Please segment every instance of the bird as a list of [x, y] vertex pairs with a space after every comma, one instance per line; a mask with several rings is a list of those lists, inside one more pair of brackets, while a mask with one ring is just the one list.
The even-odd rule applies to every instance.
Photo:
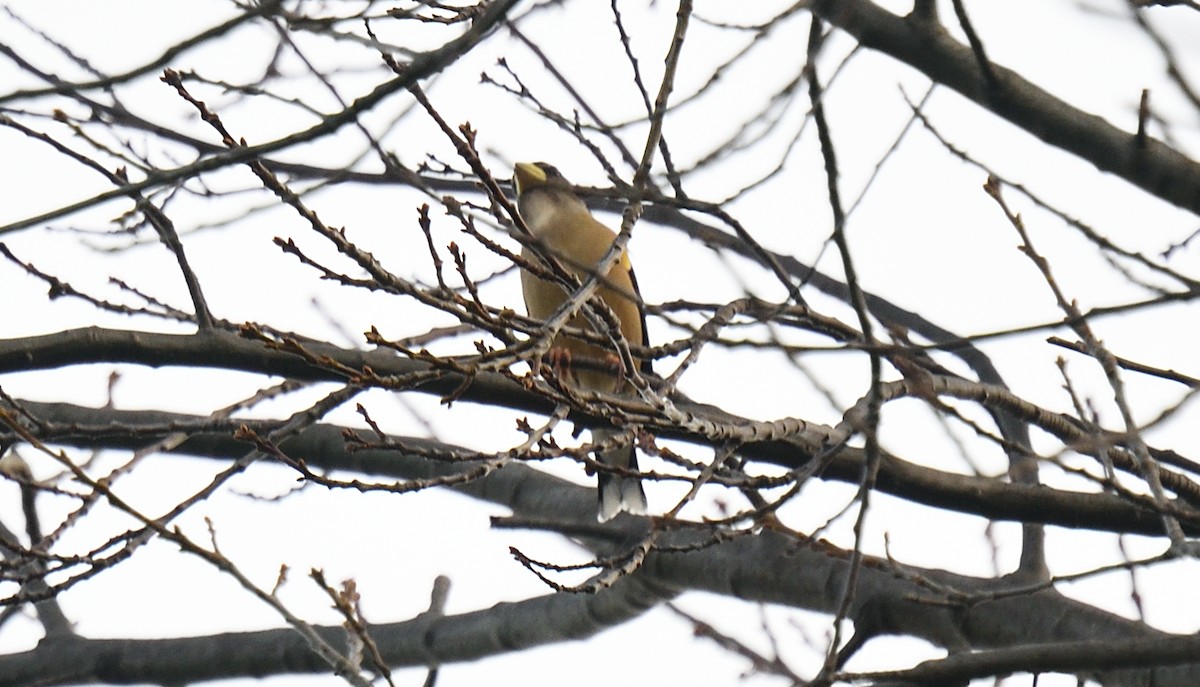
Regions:
[[[587, 206], [557, 168], [544, 162], [516, 163], [513, 178], [519, 214], [541, 250], [584, 283], [590, 279], [617, 238], [616, 233], [593, 217]], [[551, 343], [550, 354], [555, 361], [573, 361], [563, 365], [567, 380], [581, 390], [617, 394], [631, 392], [615, 351], [558, 332]], [[627, 342], [648, 346], [644, 306], [628, 254], [624, 249], [603, 276], [594, 294], [614, 313], [622, 335]], [[604, 523], [623, 511], [641, 515], [647, 512], [646, 497], [640, 479], [604, 471], [597, 472], [598, 498], [597, 520]], [[571, 297], [564, 285], [543, 279], [522, 267], [520, 276], [527, 313], [532, 319], [547, 320]], [[637, 470], [636, 450], [632, 444], [596, 453], [599, 464]], [[603, 334], [579, 311], [568, 322], [566, 327]], [[602, 443], [620, 434], [613, 428], [592, 429], [593, 443]], [[522, 250], [522, 258], [535, 264], [542, 262], [535, 250], [526, 245]], [[638, 361], [640, 371], [651, 372], [650, 360]]]

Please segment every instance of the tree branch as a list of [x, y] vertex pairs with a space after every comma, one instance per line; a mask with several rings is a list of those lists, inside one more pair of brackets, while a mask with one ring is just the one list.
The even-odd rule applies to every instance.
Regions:
[[815, 0], [811, 7], [818, 16], [852, 35], [862, 46], [879, 51], [909, 65], [1047, 143], [1071, 153], [1168, 202], [1200, 214], [1200, 164], [1162, 142], [1148, 137], [1144, 146], [1137, 145], [1135, 134], [1120, 130], [1102, 118], [1081, 110], [1040, 88], [1015, 72], [991, 62], [991, 69], [998, 87], [993, 88], [971, 47], [955, 41], [941, 25], [912, 16], [906, 18], [892, 14], [867, 0]]

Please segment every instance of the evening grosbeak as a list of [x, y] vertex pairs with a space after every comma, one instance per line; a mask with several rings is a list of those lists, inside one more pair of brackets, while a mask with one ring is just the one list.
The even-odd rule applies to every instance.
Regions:
[[[583, 283], [587, 282], [615, 241], [616, 233], [595, 219], [566, 179], [551, 165], [541, 162], [515, 164], [514, 177], [519, 213], [543, 252], [551, 256]], [[567, 380], [580, 390], [619, 394], [631, 391], [621, 371], [620, 360], [615, 351], [559, 332], [551, 343], [551, 356], [562, 364]], [[629, 257], [624, 250], [603, 276], [594, 294], [612, 311], [620, 325], [620, 334], [629, 342], [648, 346], [642, 301]], [[598, 472], [598, 520], [609, 521], [622, 510], [638, 514], [646, 513], [647, 502], [640, 480], [603, 471]], [[522, 268], [521, 280], [527, 312], [532, 319], [547, 320], [571, 297], [563, 285], [540, 278]], [[604, 465], [637, 470], [635, 447], [631, 445], [596, 453], [597, 460]], [[579, 311], [568, 322], [567, 327], [597, 333], [596, 327]], [[620, 434], [613, 428], [592, 429], [593, 443], [603, 442]], [[541, 262], [534, 251], [525, 246], [521, 255], [535, 264]], [[649, 361], [639, 362], [642, 371], [650, 372]]]

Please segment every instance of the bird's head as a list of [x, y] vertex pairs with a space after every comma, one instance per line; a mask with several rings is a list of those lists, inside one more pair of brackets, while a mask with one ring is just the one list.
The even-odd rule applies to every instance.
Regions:
[[522, 162], [515, 165], [513, 183], [517, 193], [519, 211], [530, 230], [540, 235], [550, 226], [570, 226], [581, 218], [590, 219], [590, 214], [585, 204], [571, 185], [554, 166], [543, 162], [527, 163]]
[[544, 162], [520, 162], [515, 164], [513, 183], [519, 198], [532, 190], [541, 188], [571, 191], [571, 185], [563, 176], [556, 167]]

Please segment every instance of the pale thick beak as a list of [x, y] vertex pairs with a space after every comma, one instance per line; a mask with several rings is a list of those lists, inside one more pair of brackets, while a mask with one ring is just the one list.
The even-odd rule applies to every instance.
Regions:
[[521, 162], [515, 164], [513, 182], [518, 195], [522, 194], [525, 190], [543, 184], [547, 181], [547, 177], [545, 173], [537, 164]]

